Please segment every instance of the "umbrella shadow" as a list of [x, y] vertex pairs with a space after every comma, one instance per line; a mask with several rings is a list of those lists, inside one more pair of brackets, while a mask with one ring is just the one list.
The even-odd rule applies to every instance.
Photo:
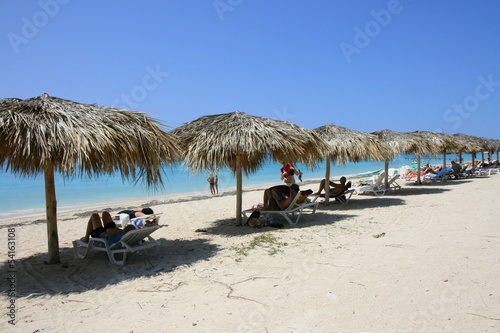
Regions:
[[10, 267], [6, 261], [0, 267], [0, 278], [4, 281], [9, 281], [13, 283], [2, 284], [0, 293], [8, 295], [13, 286], [17, 297], [42, 297], [48, 295], [81, 293], [90, 290], [100, 290], [112, 285], [175, 270], [180, 265], [190, 265], [196, 262], [206, 260], [215, 255], [220, 249], [218, 245], [212, 244], [207, 239], [181, 240], [175, 240], [159, 239], [161, 243], [158, 256], [148, 256], [137, 253], [127, 257], [127, 264], [123, 266], [115, 265], [109, 262], [107, 254], [103, 252], [91, 251], [86, 259], [80, 259], [74, 257], [72, 248], [66, 247], [60, 249], [61, 264], [54, 264], [48, 265], [43, 262], [47, 259], [47, 253], [42, 253], [16, 260], [14, 267]]
[[386, 193], [386, 196], [394, 197], [396, 196], [400, 196], [405, 197], [403, 196], [418, 195], [427, 195], [440, 194], [452, 190], [446, 188], [431, 186], [426, 186], [414, 185], [416, 186], [408, 187], [404, 187], [398, 191], [394, 191]]
[[[339, 215], [335, 215], [319, 212], [318, 210], [313, 215], [311, 211], [306, 210], [300, 218], [299, 222], [295, 225], [290, 225], [283, 217], [276, 215], [274, 218], [275, 221], [282, 224], [284, 228], [277, 228], [267, 225], [265, 217], [261, 217], [262, 226], [258, 227], [252, 227], [248, 225], [236, 226], [236, 223], [234, 219], [217, 220], [212, 222], [214, 226], [202, 229], [202, 232], [209, 234], [230, 237], [236, 237], [277, 230], [281, 230], [293, 228], [306, 228], [315, 225], [321, 225], [332, 224], [347, 219], [355, 217], [357, 215], [351, 215], [345, 214]], [[246, 223], [245, 219], [242, 223]]]
[[382, 196], [378, 197], [377, 196], [361, 195], [358, 196], [353, 196], [350, 201], [346, 204], [342, 204], [333, 202], [328, 205], [321, 203], [318, 207], [318, 211], [337, 211], [341, 212], [346, 211], [351, 211], [363, 209], [369, 209], [377, 207], [385, 207], [403, 205], [406, 203], [403, 199], [391, 197]]

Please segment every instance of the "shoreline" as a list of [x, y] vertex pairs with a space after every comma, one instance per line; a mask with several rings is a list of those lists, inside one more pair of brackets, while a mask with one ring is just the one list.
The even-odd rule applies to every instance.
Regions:
[[[58, 214], [81, 210], [100, 210], [112, 207], [112, 211], [137, 207], [146, 207], [149, 205], [153, 205], [173, 203], [183, 201], [192, 201], [204, 199], [212, 197], [234, 195], [237, 191], [232, 187], [219, 188], [219, 194], [211, 196], [209, 188], [205, 191], [196, 191], [143, 196], [115, 199], [111, 199], [99, 202], [84, 202], [76, 204], [58, 206], [57, 210]], [[0, 223], [6, 220], [17, 218], [45, 216], [45, 208], [35, 208], [37, 209], [16, 210], [0, 212]], [[279, 184], [283, 182], [266, 182], [265, 183], [253, 184], [242, 187], [244, 192], [260, 190]], [[298, 183], [299, 186], [318, 183], [322, 178], [311, 178]], [[330, 178], [337, 181], [341, 176], [334, 175]], [[355, 179], [356, 175], [346, 175], [351, 179]]]

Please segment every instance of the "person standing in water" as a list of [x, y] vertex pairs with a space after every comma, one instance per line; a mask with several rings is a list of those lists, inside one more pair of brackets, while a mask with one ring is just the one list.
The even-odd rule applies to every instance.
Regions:
[[212, 175], [211, 175], [207, 178], [207, 182], [209, 182], [210, 186], [210, 190], [212, 195], [216, 194], [215, 193], [215, 177]]

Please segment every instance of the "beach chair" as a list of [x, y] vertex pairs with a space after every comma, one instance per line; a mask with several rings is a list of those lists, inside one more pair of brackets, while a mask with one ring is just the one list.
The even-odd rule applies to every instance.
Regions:
[[367, 184], [359, 186], [353, 188], [355, 194], [357, 195], [363, 193], [371, 194], [375, 194], [376, 196], [380, 196], [384, 195], [387, 190], [384, 185], [383, 181], [385, 178], [385, 172], [381, 172], [378, 176], [375, 177], [373, 183], [371, 184]]
[[[355, 189], [351, 189], [351, 181], [347, 182], [343, 190], [337, 194], [331, 195], [328, 197], [335, 199], [335, 201], [339, 202], [342, 204], [347, 204], [350, 200]], [[318, 198], [325, 198], [325, 194], [322, 194], [318, 195], [311, 195], [312, 199], [312, 202], [316, 202]]]
[[449, 178], [452, 173], [453, 175], [453, 169], [450, 167], [448, 167], [443, 169], [436, 174], [435, 175], [427, 174], [424, 178], [423, 180], [440, 182], [438, 181], [446, 182]]
[[131, 253], [140, 252], [154, 255], [158, 254], [160, 242], [150, 236], [154, 231], [158, 230], [161, 226], [152, 226], [139, 229], [128, 231], [118, 242], [109, 245], [106, 239], [98, 238], [91, 238], [88, 243], [78, 240], [73, 241], [73, 250], [75, 257], [82, 259], [86, 258], [90, 250], [94, 249], [95, 251], [106, 252], [111, 263], [119, 265], [125, 265], [127, 254]]
[[[269, 211], [261, 210], [260, 213], [264, 215], [273, 214], [278, 214], [284, 217], [290, 225], [296, 225], [298, 222], [305, 208], [313, 208], [312, 213], [314, 214], [319, 204], [319, 202], [308, 201], [308, 199], [301, 203], [297, 203], [298, 198], [302, 195], [299, 191], [291, 203], [285, 210], [273, 211]], [[247, 220], [249, 215], [256, 209], [249, 209], [242, 211], [242, 214]], [[297, 214], [296, 218], [293, 220], [290, 218], [295, 216]]]
[[399, 174], [395, 174], [390, 180], [389, 178], [388, 185], [388, 190], [397, 190], [401, 189], [401, 185], [398, 184], [396, 180], [400, 178], [400, 175]]

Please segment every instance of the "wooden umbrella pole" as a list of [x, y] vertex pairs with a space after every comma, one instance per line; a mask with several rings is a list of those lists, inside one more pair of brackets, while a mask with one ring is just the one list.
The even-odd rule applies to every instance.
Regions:
[[446, 154], [446, 149], [444, 149], [443, 154], [443, 169], [446, 168], [446, 156], [447, 152]]
[[327, 155], [326, 158], [326, 163], [325, 182], [325, 189], [324, 187], [325, 193], [325, 205], [327, 205], [329, 204], [330, 186], [329, 188], [330, 178], [330, 165], [331, 159], [330, 155]]
[[384, 183], [385, 189], [388, 189], [389, 187], [388, 180], [389, 174], [388, 176], [389, 166], [389, 161], [387, 160], [385, 160], [384, 171], [385, 172]]
[[47, 264], [60, 263], [59, 250], [58, 240], [57, 219], [57, 205], [55, 189], [54, 172], [54, 168], [52, 164], [45, 166], [44, 171], [45, 185], [46, 207], [47, 228], [48, 244], [48, 257]]
[[417, 161], [417, 179], [416, 184], [420, 184], [422, 183], [421, 180], [421, 158], [422, 157], [418, 156]]
[[236, 159], [236, 183], [237, 181], [236, 188], [237, 195], [236, 210], [236, 225], [241, 227], [242, 223], [242, 160], [242, 156], [237, 154]]

